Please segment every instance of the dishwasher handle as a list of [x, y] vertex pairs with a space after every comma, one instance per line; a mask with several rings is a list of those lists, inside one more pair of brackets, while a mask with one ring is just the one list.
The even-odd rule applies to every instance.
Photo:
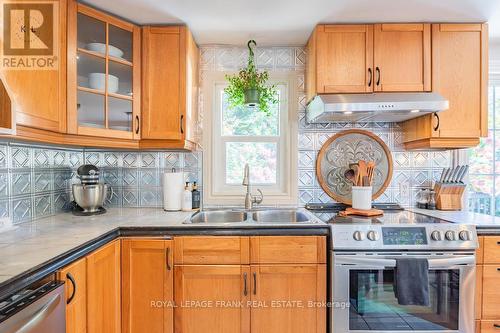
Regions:
[[[356, 256], [339, 256], [335, 258], [336, 264], [353, 266], [351, 265], [357, 265], [378, 268], [392, 268], [396, 267], [396, 259], [384, 258], [380, 258]], [[461, 265], [475, 265], [475, 256], [456, 256], [458, 257], [436, 258], [428, 258], [429, 268], [448, 268]]]
[[38, 325], [46, 319], [57, 307], [61, 301], [62, 295], [58, 294], [53, 297], [25, 323], [20, 323], [19, 325], [20, 327], [15, 330], [15, 333], [25, 333], [29, 332]]

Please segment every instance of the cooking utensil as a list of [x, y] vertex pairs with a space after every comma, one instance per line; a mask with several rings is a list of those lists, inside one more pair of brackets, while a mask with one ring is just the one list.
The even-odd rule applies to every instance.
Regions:
[[360, 160], [369, 161], [373, 161], [376, 168], [373, 172], [371, 183], [373, 187], [372, 199], [376, 199], [383, 193], [389, 184], [392, 177], [393, 163], [390, 151], [386, 144], [377, 136], [369, 131], [358, 129], [352, 129], [337, 133], [325, 142], [318, 154], [316, 162], [316, 173], [318, 182], [324, 191], [337, 202], [351, 205], [352, 201], [352, 182], [344, 176], [346, 169], [352, 169], [351, 165], [356, 163]]
[[357, 180], [356, 178], [357, 174], [353, 169], [349, 169], [345, 171], [344, 175], [353, 185], [357, 185]]

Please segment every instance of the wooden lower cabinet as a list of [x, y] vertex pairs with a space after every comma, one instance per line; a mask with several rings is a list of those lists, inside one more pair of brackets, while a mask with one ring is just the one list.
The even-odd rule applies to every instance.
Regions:
[[[158, 238], [127, 238], [113, 241], [58, 272], [59, 279], [66, 281], [66, 294], [69, 301], [66, 309], [67, 333], [198, 333], [202, 332], [241, 333], [326, 333], [326, 264], [323, 260], [326, 238], [313, 236], [229, 237], [200, 237], [186, 236], [169, 240]], [[291, 262], [282, 253], [299, 253], [299, 248], [308, 253], [304, 258], [299, 256], [296, 263]], [[257, 253], [262, 263], [249, 264], [250, 252]], [[204, 264], [203, 258], [212, 263], [219, 256], [219, 263]], [[252, 250], [252, 244], [259, 247], [259, 251]], [[274, 264], [271, 253], [276, 253]], [[190, 264], [177, 264], [184, 261]]]
[[252, 280], [252, 302], [253, 306], [251, 312], [251, 332], [260, 333], [317, 333], [326, 331], [326, 309], [323, 304], [326, 300], [326, 265], [320, 264], [318, 265], [257, 265], [251, 266]]
[[87, 301], [86, 274], [87, 270], [86, 259], [82, 258], [66, 267], [58, 272], [58, 279], [65, 282], [65, 290], [67, 302], [66, 309], [66, 333], [85, 333], [87, 330]]
[[500, 320], [495, 321], [493, 320], [481, 320], [480, 325], [480, 330], [477, 329], [477, 326], [476, 328], [476, 332], [485, 333], [498, 333], [500, 330]]
[[175, 333], [184, 333], [217, 332], [224, 333], [250, 333], [250, 312], [246, 304], [250, 297], [250, 266], [234, 265], [180, 265], [174, 267], [174, 278], [175, 300], [177, 307], [175, 311]]
[[483, 265], [483, 276], [482, 299], [482, 319], [500, 319], [500, 290], [499, 286], [500, 280], [500, 265]]
[[169, 333], [173, 332], [173, 258], [172, 254], [173, 240], [135, 238], [135, 239], [122, 239], [122, 333]]
[[120, 280], [121, 276], [120, 257], [120, 241], [116, 240], [104, 246], [87, 257], [87, 333], [119, 333], [121, 330], [121, 311], [120, 307], [121, 301], [121, 285]]

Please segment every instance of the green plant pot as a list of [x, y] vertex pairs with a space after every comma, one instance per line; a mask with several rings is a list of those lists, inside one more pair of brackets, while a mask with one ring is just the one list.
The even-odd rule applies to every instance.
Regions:
[[249, 89], [245, 91], [244, 96], [245, 104], [249, 107], [255, 107], [259, 105], [259, 101], [260, 95], [259, 91], [256, 89]]

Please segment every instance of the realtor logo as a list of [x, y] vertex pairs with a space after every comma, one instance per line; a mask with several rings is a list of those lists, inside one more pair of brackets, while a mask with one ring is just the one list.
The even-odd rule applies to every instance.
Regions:
[[39, 1], [35, 2], [17, 1], [3, 1], [3, 33], [1, 67], [6, 70], [40, 70], [38, 69], [53, 70], [58, 69], [57, 53], [58, 49], [58, 3], [51, 1]]

